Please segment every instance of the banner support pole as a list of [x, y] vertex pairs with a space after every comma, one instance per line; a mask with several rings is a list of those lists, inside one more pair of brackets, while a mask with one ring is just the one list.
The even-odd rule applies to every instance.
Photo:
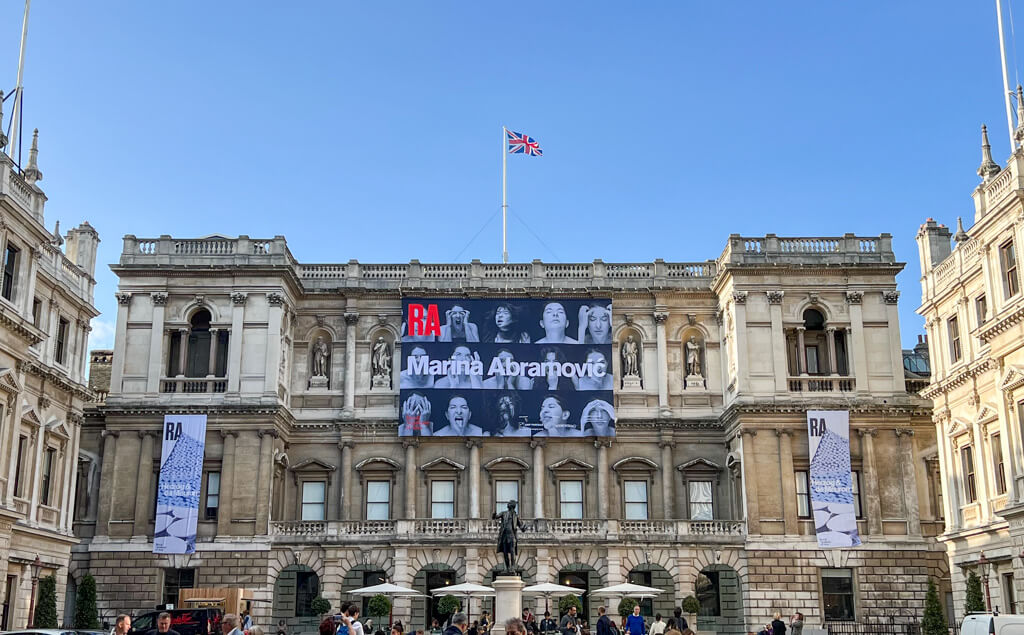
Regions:
[[504, 126], [502, 128], [502, 260], [503, 264], [508, 264], [509, 260], [507, 246], [507, 151], [507, 132]]

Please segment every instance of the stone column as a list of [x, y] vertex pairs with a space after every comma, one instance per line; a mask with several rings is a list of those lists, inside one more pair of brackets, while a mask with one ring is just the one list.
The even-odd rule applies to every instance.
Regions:
[[805, 342], [805, 334], [806, 328], [803, 326], [799, 326], [795, 328], [797, 335], [797, 353], [799, 374], [802, 376], [807, 374]]
[[782, 319], [782, 303], [785, 293], [781, 290], [775, 290], [766, 292], [770, 312], [773, 363], [775, 379], [775, 392], [783, 393], [788, 391], [787, 378], [789, 374], [786, 353], [786, 337]]
[[[4, 495], [5, 504], [9, 509], [14, 507], [14, 490], [17, 462], [17, 445], [20, 435], [21, 408], [17, 406], [19, 398], [15, 395], [11, 395], [6, 402], [6, 423], [0, 420], [0, 425], [6, 425], [6, 443], [5, 454], [8, 458], [7, 479], [7, 486]], [[20, 381], [24, 382], [24, 371], [18, 373]]]
[[138, 463], [138, 483], [136, 493], [132, 536], [148, 536], [148, 527], [152, 505], [152, 499], [149, 495], [152, 481], [154, 433], [147, 431], [139, 431], [138, 435], [142, 441]]
[[114, 493], [113, 482], [115, 471], [116, 440], [119, 435], [118, 431], [103, 430], [101, 434], [104, 440], [100, 479], [101, 490], [99, 494], [96, 529], [97, 535], [109, 535], [108, 527], [111, 514]]
[[781, 506], [786, 536], [799, 534], [799, 528], [796, 504], [795, 474], [793, 466], [792, 437], [792, 430], [777, 427], [775, 431], [778, 438], [780, 451], [779, 473], [781, 482], [782, 500]]
[[178, 328], [179, 338], [179, 353], [178, 376], [183, 378], [186, 374], [187, 356], [189, 345], [189, 340], [190, 330], [187, 328]]
[[243, 342], [245, 303], [248, 295], [239, 291], [231, 294], [232, 306], [231, 317], [232, 323], [228, 345], [228, 362], [227, 375], [229, 392], [237, 393], [240, 389], [241, 357]]
[[1024, 498], [1024, 493], [1021, 489], [1020, 479], [1024, 476], [1021, 471], [1022, 459], [1022, 445], [1018, 418], [1012, 396], [1003, 390], [998, 390], [997, 394], [1000, 411], [1005, 424], [1001, 430], [1000, 439], [1006, 472], [1008, 501], [1007, 506]]
[[988, 487], [988, 477], [991, 467], [984, 451], [984, 442], [985, 436], [979, 422], [975, 421], [972, 426], [973, 432], [973, 453], [976, 493], [980, 512], [979, 525], [986, 524], [992, 518], [990, 498], [991, 494]]
[[344, 412], [350, 417], [354, 416], [354, 405], [356, 370], [356, 332], [359, 316], [358, 312], [347, 312], [344, 314], [346, 325], [345, 371]]
[[[903, 367], [898, 310], [898, 304], [899, 292], [894, 290], [881, 293], [885, 306], [888, 328], [890, 363], [893, 377], [892, 389], [895, 394], [906, 393], [905, 376]], [[964, 327], [964, 335], [962, 339], [965, 344], [964, 350], [966, 355], [968, 350], [972, 351], [972, 359], [975, 338], [969, 335], [971, 321], [967, 320], [967, 307], [968, 299], [964, 297], [964, 319], [960, 320]]]
[[344, 520], [351, 520], [359, 518], [361, 515], [355, 510], [351, 509], [351, 488], [352, 482], [355, 476], [352, 464], [352, 453], [353, 441], [344, 439], [338, 443], [341, 454], [341, 469], [342, 473], [340, 510], [342, 510], [341, 518]]
[[658, 397], [659, 409], [663, 415], [669, 410], [667, 345], [666, 336], [666, 325], [668, 314], [666, 311], [656, 311], [653, 315], [656, 324], [657, 342], [658, 370]]
[[[993, 251], [991, 243], [980, 245], [981, 260], [986, 294], [986, 313], [984, 317], [986, 321], [992, 318], [997, 299], [993, 283], [993, 269], [991, 260], [991, 256]], [[999, 271], [998, 266], [994, 271]]]
[[215, 328], [210, 328], [210, 335], [209, 357], [208, 364], [208, 376], [215, 377], [217, 376], [217, 366], [216, 362], [217, 354], [219, 329]]
[[281, 356], [285, 354], [281, 347], [282, 326], [284, 307], [284, 296], [278, 293], [268, 293], [266, 297], [268, 303], [267, 352], [265, 370], [265, 381], [264, 392], [276, 396], [278, 383], [278, 368]]
[[609, 494], [608, 489], [609, 477], [608, 450], [611, 444], [611, 440], [606, 438], [597, 438], [594, 442], [597, 452], [597, 475], [598, 505], [598, 517], [606, 520], [609, 516]]
[[747, 291], [733, 291], [734, 312], [735, 346], [736, 350], [735, 354], [736, 380], [736, 395], [750, 388], [749, 373], [749, 365], [746, 360], [748, 353], [745, 305], [747, 297]]
[[940, 413], [936, 413], [933, 417], [935, 424], [940, 473], [940, 480], [938, 486], [943, 488], [943, 509], [946, 526], [945, 533], [950, 533], [959, 527], [958, 517], [959, 505], [954, 506], [954, 496], [957, 490], [953, 476], [953, 468], [949, 451], [949, 442], [944, 429], [944, 419]]
[[278, 434], [275, 429], [268, 429], [257, 432], [260, 439], [260, 463], [258, 471], [255, 535], [269, 535], [270, 511], [272, 492], [273, 473], [274, 469], [273, 454], [274, 444]]
[[672, 450], [676, 444], [670, 437], [670, 433], [667, 435], [663, 433], [662, 438], [659, 443], [661, 450], [661, 473], [663, 505], [663, 518], [667, 520], [675, 518], [674, 509], [674, 477], [675, 471], [673, 465]]
[[849, 291], [846, 295], [851, 321], [851, 329], [850, 336], [855, 380], [857, 393], [868, 392], [868, 359], [863, 324], [861, 303], [863, 294], [858, 291]]
[[544, 455], [544, 441], [541, 439], [532, 439], [530, 444], [533, 449], [533, 463], [532, 470], [534, 509], [534, 518], [544, 518], [544, 478], [545, 474]]
[[220, 501], [220, 507], [218, 511], [217, 528], [217, 537], [227, 537], [231, 535], [232, 503], [233, 494], [235, 455], [237, 432], [221, 430], [220, 433], [223, 439], [223, 452], [221, 466]]
[[829, 375], [837, 375], [839, 371], [837, 360], [836, 345], [836, 328], [829, 325], [826, 330], [829, 366]]
[[915, 471], [916, 460], [913, 448], [913, 440], [914, 430], [907, 428], [898, 428], [894, 431], [900, 448], [903, 488], [903, 496], [908, 528], [908, 535], [915, 536], [921, 536], [921, 528], [918, 493]]
[[466, 444], [469, 449], [469, 468], [470, 472], [469, 477], [469, 518], [480, 518], [480, 453], [481, 441], [478, 439], [467, 439]]
[[416, 462], [416, 449], [419, 442], [415, 439], [403, 440], [403, 445], [405, 449], [405, 457], [404, 474], [405, 478], [404, 493], [405, 508], [404, 511], [404, 518], [409, 520], [416, 518], [416, 495], [417, 491], [416, 482], [417, 469]]
[[34, 459], [31, 465], [32, 471], [30, 498], [30, 510], [29, 521], [31, 525], [36, 523], [40, 494], [40, 481], [41, 477], [43, 448], [45, 444], [46, 427], [40, 427], [32, 430], [31, 435], [33, 446], [33, 451]]
[[113, 360], [112, 360], [110, 393], [116, 395], [121, 393], [123, 373], [125, 361], [126, 337], [127, 325], [131, 295], [127, 293], [117, 293], [116, 298], [118, 302], [118, 307]]
[[[409, 588], [413, 586], [415, 571], [410, 567], [407, 547], [395, 547], [393, 560], [394, 566], [394, 578], [392, 582], [397, 585]], [[394, 598], [394, 619], [402, 620], [404, 624], [412, 624], [412, 606], [413, 598], [406, 596], [399, 596]]]
[[877, 433], [875, 428], [858, 428], [857, 432], [861, 439], [863, 468], [862, 472], [863, 480], [862, 484], [864, 489], [862, 500], [865, 507], [862, 511], [866, 517], [868, 533], [872, 535], [882, 535], [882, 530], [878, 478], [878, 474], [873, 444], [873, 440]]
[[61, 528], [70, 533], [73, 527], [74, 509], [75, 505], [74, 496], [78, 473], [78, 455], [80, 447], [80, 422], [71, 420], [70, 425], [72, 436], [70, 451], [66, 457], [66, 465], [67, 475], [64, 479], [64, 490], [61, 509]]
[[150, 294], [153, 312], [151, 333], [150, 338], [149, 357], [146, 392], [155, 396], [160, 390], [159, 384], [160, 378], [163, 372], [162, 368], [163, 364], [162, 354], [163, 346], [165, 340], [164, 331], [165, 309], [168, 297], [166, 293], [155, 292]]
[[38, 263], [43, 254], [42, 250], [38, 246], [25, 251], [26, 258], [29, 264], [26, 291], [22, 300], [21, 313], [28, 321], [32, 322], [32, 312], [38, 267]]
[[746, 498], [746, 516], [749, 535], [760, 535], [760, 515], [758, 493], [758, 481], [759, 475], [754, 444], [757, 431], [753, 429], [744, 429], [740, 432], [743, 436], [742, 443], [742, 467], [744, 487]]

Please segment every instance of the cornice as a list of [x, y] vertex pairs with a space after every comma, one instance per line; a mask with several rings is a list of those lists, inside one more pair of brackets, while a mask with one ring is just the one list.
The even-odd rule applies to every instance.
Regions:
[[990, 358], [985, 358], [973, 364], [968, 365], [961, 369], [955, 374], [947, 377], [939, 382], [933, 382], [919, 393], [924, 399], [933, 399], [938, 396], [944, 394], [957, 387], [963, 384], [969, 379], [977, 376], [995, 367], [996, 362]]
[[11, 312], [11, 309], [5, 305], [0, 304], [0, 325], [7, 327], [7, 329], [25, 340], [31, 345], [37, 344], [45, 339], [43, 332], [31, 325], [19, 315]]
[[55, 385], [59, 388], [87, 402], [91, 402], [95, 399], [95, 395], [86, 385], [73, 382], [63, 375], [54, 371], [43, 365], [37, 362], [29, 360], [19, 360], [16, 364], [17, 370], [40, 377]]
[[977, 332], [978, 336], [982, 341], [988, 343], [994, 336], [1011, 328], [1024, 320], [1024, 304], [1021, 304], [1011, 312], [981, 327]]

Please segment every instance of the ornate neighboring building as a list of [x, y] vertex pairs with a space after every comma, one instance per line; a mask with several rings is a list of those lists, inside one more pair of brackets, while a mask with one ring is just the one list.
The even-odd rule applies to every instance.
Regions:
[[[37, 183], [43, 177], [38, 166], [37, 131], [33, 138], [28, 164], [23, 171], [0, 150], [0, 600], [0, 630], [24, 629], [29, 618], [34, 576], [56, 575], [59, 590], [66, 587], [71, 547], [78, 542], [73, 536], [71, 506], [78, 469], [79, 434], [85, 405], [92, 399], [84, 377], [90, 320], [99, 314], [93, 304], [95, 262], [99, 236], [87, 222], [61, 236], [57, 228], [52, 233], [44, 227], [44, 208], [47, 198]], [[63, 609], [64, 593], [58, 593], [58, 616]], [[7, 143], [0, 130], [0, 149]]]
[[[907, 619], [921, 613], [927, 581], [949, 588], [945, 553], [934, 538], [943, 528], [935, 432], [928, 403], [907, 391], [900, 339], [895, 278], [900, 269], [887, 234], [874, 237], [779, 238], [730, 236], [719, 259], [700, 262], [459, 264], [299, 263], [282, 237], [126, 238], [119, 263], [118, 313], [108, 398], [87, 414], [82, 446], [90, 477], [78, 491], [74, 574], [90, 571], [99, 581], [99, 602], [106, 616], [175, 600], [180, 587], [242, 586], [254, 590], [256, 622], [287, 620], [298, 629], [316, 624], [310, 601], [320, 593], [337, 607], [351, 589], [386, 579], [424, 591], [456, 582], [490, 582], [498, 564], [492, 513], [515, 497], [530, 528], [521, 535], [518, 565], [528, 583], [556, 581], [588, 589], [629, 580], [662, 588], [666, 593], [643, 608], [667, 614], [689, 594], [702, 601], [701, 629], [745, 634], [775, 611], [803, 611], [813, 625], [827, 619]], [[616, 385], [616, 438], [518, 439], [399, 438], [397, 434], [402, 296], [612, 298], [616, 378], [621, 376], [619, 346], [630, 337], [639, 345], [639, 376]], [[191, 555], [154, 555], [152, 542], [161, 424], [166, 413], [204, 413], [209, 415], [197, 551]], [[851, 412], [852, 460], [862, 547], [818, 550], [808, 495], [807, 409], [847, 409]], [[397, 602], [395, 616], [416, 629], [425, 627], [435, 606], [424, 598]], [[394, 354], [390, 377], [372, 377], [370, 354], [381, 337]], [[585, 610], [592, 620], [599, 602], [585, 595]], [[688, 343], [698, 354], [684, 370]]]

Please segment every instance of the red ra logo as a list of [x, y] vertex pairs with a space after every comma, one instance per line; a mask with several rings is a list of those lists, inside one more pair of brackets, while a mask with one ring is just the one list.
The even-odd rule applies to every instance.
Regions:
[[408, 304], [408, 332], [409, 336], [440, 336], [441, 332], [437, 304], [430, 304], [425, 307], [420, 304]]

